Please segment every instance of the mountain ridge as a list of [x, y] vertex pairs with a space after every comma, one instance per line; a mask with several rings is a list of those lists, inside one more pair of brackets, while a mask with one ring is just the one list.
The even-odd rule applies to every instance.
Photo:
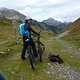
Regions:
[[1, 18], [14, 19], [15, 19], [19, 18], [24, 19], [26, 16], [13, 9], [10, 9], [2, 7], [1, 9], [0, 7], [0, 18]]
[[[46, 20], [41, 21], [43, 22], [38, 22], [37, 20], [33, 20], [32, 24], [36, 26], [38, 26], [44, 29], [46, 29], [55, 33], [59, 33], [67, 24], [68, 23], [63, 23], [59, 21], [52, 19], [54, 18], [50, 18]], [[20, 19], [21, 21], [25, 21], [24, 20], [26, 16], [22, 14], [15, 10], [11, 9], [8, 9], [3, 7], [1, 8], [0, 9], [0, 18], [5, 18], [14, 20], [12, 19]]]
[[35, 20], [33, 21], [33, 25], [39, 26], [43, 28], [54, 32], [54, 33], [58, 33], [69, 23], [63, 23], [59, 21], [52, 19], [54, 18], [50, 18], [46, 20], [44, 20], [41, 22], [39, 22]]

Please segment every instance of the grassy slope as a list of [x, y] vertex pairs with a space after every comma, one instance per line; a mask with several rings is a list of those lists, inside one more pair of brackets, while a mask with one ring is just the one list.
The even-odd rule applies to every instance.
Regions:
[[[42, 77], [43, 79], [44, 75], [46, 76], [44, 77], [48, 76], [44, 74], [44, 72], [42, 72], [42, 71], [45, 66], [43, 62], [41, 65], [39, 61], [37, 61], [36, 65], [37, 63], [38, 68], [41, 68], [38, 70], [33, 71], [30, 67], [29, 61], [27, 57], [27, 60], [23, 62], [22, 60], [21, 62], [20, 54], [21, 56], [22, 46], [22, 42], [21, 40], [21, 44], [17, 45], [16, 44], [16, 43], [13, 37], [14, 37], [14, 31], [13, 24], [11, 27], [10, 25], [8, 26], [2, 25], [4, 26], [0, 25], [0, 34], [3, 36], [1, 37], [0, 35], [0, 40], [1, 44], [3, 40], [3, 43], [6, 39], [7, 40], [10, 42], [0, 46], [0, 52], [3, 51], [7, 53], [5, 54], [0, 54], [0, 69], [3, 73], [4, 71], [5, 76], [6, 74], [9, 80], [19, 80], [23, 79], [26, 80], [26, 79], [30, 80], [34, 80], [34, 79], [36, 80], [36, 76], [33, 75], [37, 75], [37, 78], [40, 78], [42, 80], [40, 76], [39, 77], [40, 73], [43, 77]], [[42, 29], [40, 28], [39, 30], [37, 27], [32, 27], [35, 29], [36, 28], [37, 33], [38, 32], [41, 31], [41, 38], [42, 42], [46, 42], [45, 41], [45, 40], [43, 41], [42, 38], [45, 38], [46, 40], [50, 38], [50, 36], [53, 36], [53, 33], [51, 33], [45, 30], [45, 31]], [[17, 37], [18, 38], [22, 37], [18, 34]], [[47, 34], [43, 36], [42, 34]], [[11, 51], [8, 51], [9, 50]]]
[[67, 26], [63, 31], [70, 30], [70, 32], [67, 36], [63, 37], [65, 40], [69, 41], [74, 44], [80, 47], [80, 18], [78, 19], [74, 22]]
[[[4, 51], [8, 53], [6, 54], [0, 54], [0, 71], [4, 72], [4, 73], [7, 77], [10, 80], [67, 80], [65, 79], [70, 80], [79, 80], [80, 78], [79, 74], [80, 72], [80, 66], [79, 68], [80, 64], [79, 59], [80, 59], [80, 55], [78, 54], [79, 52], [76, 48], [76, 47], [69, 43], [62, 40], [58, 40], [54, 38], [53, 39], [53, 35], [52, 33], [42, 29], [34, 26], [33, 28], [37, 31], [41, 31], [41, 40], [44, 44], [46, 48], [46, 49], [43, 56], [43, 61], [41, 64], [37, 59], [36, 62], [37, 68], [36, 70], [32, 70], [30, 67], [29, 60], [26, 54], [26, 58], [27, 57], [25, 61], [22, 61], [20, 57], [22, 49], [22, 41], [20, 42], [21, 44], [16, 44], [14, 40], [13, 41], [10, 41], [10, 42], [0, 46], [0, 51]], [[50, 53], [59, 54], [64, 61], [65, 63], [62, 64], [52, 63], [48, 60], [48, 54]], [[9, 38], [12, 40], [12, 37], [10, 36], [14, 36], [12, 31], [11, 31], [9, 36], [8, 34], [7, 32], [6, 35], [7, 36], [11, 37]], [[10, 26], [6, 26], [9, 27], [6, 29], [12, 29], [14, 28]], [[5, 36], [4, 38], [1, 38], [1, 41], [5, 39]], [[0, 33], [3, 33], [3, 30], [0, 29], [1, 31]], [[21, 37], [17, 35], [18, 36], [17, 38]], [[69, 76], [72, 75], [72, 78]], [[10, 39], [6, 38], [8, 40]], [[7, 50], [10, 49], [10, 51]], [[5, 29], [4, 27], [3, 29]], [[4, 37], [4, 34], [3, 35]]]

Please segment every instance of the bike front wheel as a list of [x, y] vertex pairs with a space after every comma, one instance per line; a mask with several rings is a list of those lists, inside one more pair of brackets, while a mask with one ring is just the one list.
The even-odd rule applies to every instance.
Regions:
[[39, 56], [39, 61], [42, 62], [42, 56], [45, 49], [44, 45], [41, 43], [38, 45], [38, 56], [39, 54], [38, 58]]
[[38, 51], [38, 57], [40, 62], [42, 62], [42, 50], [39, 46]]

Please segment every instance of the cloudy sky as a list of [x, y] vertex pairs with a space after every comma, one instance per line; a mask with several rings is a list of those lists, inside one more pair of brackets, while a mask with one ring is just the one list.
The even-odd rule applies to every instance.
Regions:
[[40, 21], [50, 18], [54, 18], [55, 20], [64, 21], [68, 21], [66, 22], [71, 21], [73, 21], [80, 17], [80, 0], [0, 0], [0, 7], [5, 7], [10, 9], [14, 9], [26, 15], [27, 16], [32, 17], [32, 18], [37, 20]]

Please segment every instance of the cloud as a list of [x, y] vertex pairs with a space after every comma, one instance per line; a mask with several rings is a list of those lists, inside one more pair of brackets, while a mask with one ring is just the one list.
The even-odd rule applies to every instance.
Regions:
[[27, 16], [29, 16], [39, 21], [41, 21], [45, 19], [47, 19], [51, 17], [58, 20], [65, 21], [73, 21], [79, 17], [80, 17], [79, 14], [80, 16], [80, 0], [75, 1], [77, 0], [15, 0], [17, 1], [11, 0], [0, 0], [0, 7], [12, 8], [13, 9], [17, 10], [22, 13], [26, 15]]

